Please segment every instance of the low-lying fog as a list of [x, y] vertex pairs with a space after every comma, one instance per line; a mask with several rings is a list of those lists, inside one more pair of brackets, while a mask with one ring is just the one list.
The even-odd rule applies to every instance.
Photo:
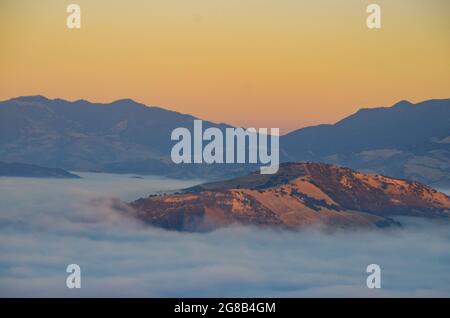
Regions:
[[[172, 190], [193, 185], [199, 181], [186, 182], [150, 177], [139, 179], [124, 175], [92, 174], [81, 173], [83, 180], [65, 180], [10, 178], [0, 178], [0, 297], [23, 296], [27, 297], [58, 296], [121, 296], [146, 297], [283, 296], [292, 297], [317, 296], [450, 296], [450, 226], [416, 219], [403, 219], [407, 226], [396, 230], [341, 232], [326, 234], [313, 229], [297, 232], [264, 230], [251, 228], [227, 228], [208, 233], [180, 233], [145, 227], [111, 209], [108, 198], [115, 197], [128, 201], [156, 192]], [[382, 289], [372, 290], [366, 287], [366, 266], [372, 263], [380, 265], [382, 271]], [[66, 266], [72, 262], [81, 266], [81, 289], [66, 288]]]

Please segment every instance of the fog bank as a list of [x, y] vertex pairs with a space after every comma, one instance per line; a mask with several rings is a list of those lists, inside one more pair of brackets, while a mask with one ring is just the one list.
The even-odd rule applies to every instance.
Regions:
[[[227, 228], [208, 233], [177, 233], [146, 227], [112, 209], [110, 197], [118, 197], [129, 201], [153, 192], [170, 190], [190, 186], [196, 182], [182, 182], [158, 178], [133, 179], [128, 176], [115, 176], [103, 174], [86, 174], [82, 180], [64, 180], [0, 178], [0, 297], [80, 296], [145, 297], [211, 297], [266, 296], [270, 297], [349, 296], [450, 296], [450, 228], [448, 224], [438, 224], [417, 219], [400, 219], [406, 226], [396, 230], [340, 232], [326, 234], [312, 229], [298, 232], [264, 230], [252, 228]], [[372, 291], [366, 287], [366, 266], [372, 263], [380, 264], [382, 271], [382, 289]], [[65, 267], [72, 263], [80, 264], [82, 273], [82, 289], [67, 289]]]

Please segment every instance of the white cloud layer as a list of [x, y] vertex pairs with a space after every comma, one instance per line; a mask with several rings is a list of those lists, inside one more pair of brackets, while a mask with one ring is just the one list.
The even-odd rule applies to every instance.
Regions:
[[[189, 186], [187, 182], [183, 183], [162, 179], [133, 179], [123, 176], [85, 174], [83, 180], [51, 180], [0, 178], [0, 297], [24, 296], [29, 297], [55, 296], [62, 297], [80, 296], [87, 297], [150, 297], [279, 296], [294, 297], [327, 296], [450, 296], [450, 233], [448, 224], [437, 224], [415, 219], [403, 219], [408, 225], [401, 229], [384, 231], [361, 231], [327, 234], [314, 230], [296, 232], [264, 230], [251, 228], [227, 228], [208, 233], [180, 233], [145, 227], [111, 208], [111, 197], [119, 196], [122, 200], [132, 200], [151, 192]], [[380, 264], [382, 271], [382, 289], [369, 291], [366, 286], [366, 266], [371, 263]], [[66, 286], [66, 266], [72, 263], [80, 264], [82, 273], [82, 288], [69, 290]]]

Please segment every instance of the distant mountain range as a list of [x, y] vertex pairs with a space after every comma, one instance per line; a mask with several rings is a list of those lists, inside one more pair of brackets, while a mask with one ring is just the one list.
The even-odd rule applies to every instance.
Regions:
[[[156, 107], [149, 107], [128, 99], [119, 100], [108, 104], [92, 103], [82, 100], [72, 102], [60, 99], [48, 99], [42, 96], [23, 96], [0, 102], [0, 160], [6, 162], [17, 162], [82, 171], [97, 171], [119, 173], [154, 174], [184, 178], [196, 177], [214, 179], [244, 174], [258, 167], [246, 165], [174, 165], [169, 158], [173, 143], [170, 139], [171, 131], [177, 127], [191, 127], [195, 117]], [[404, 101], [390, 107], [363, 109], [333, 125], [322, 125], [299, 129], [280, 138], [281, 160], [286, 161], [312, 161], [334, 163], [369, 172], [374, 172], [396, 177], [416, 180], [435, 185], [450, 185], [450, 99], [426, 101], [415, 105]], [[230, 125], [203, 121], [204, 128], [213, 127], [224, 129]]]
[[115, 204], [117, 206], [150, 225], [178, 231], [205, 231], [233, 224], [288, 228], [295, 229], [314, 224], [335, 228], [362, 227], [384, 227], [401, 225], [391, 217], [400, 215], [427, 218], [443, 218], [448, 220], [450, 216], [450, 198], [445, 195], [419, 183], [376, 175], [368, 175], [335, 165], [311, 163], [283, 163], [275, 175], [263, 175], [256, 173], [226, 181], [206, 184], [187, 189], [182, 193], [158, 196], [154, 195], [135, 201], [128, 205]]
[[[204, 176], [221, 178], [227, 172], [210, 166], [187, 165], [183, 166], [173, 164], [169, 158], [172, 145], [170, 138], [172, 130], [177, 127], [191, 127], [195, 117], [156, 107], [149, 107], [128, 99], [118, 100], [109, 104], [91, 103], [82, 99], [72, 102], [60, 99], [51, 100], [41, 96], [24, 96], [0, 102], [0, 160], [7, 162], [20, 162], [52, 167], [61, 167], [68, 170], [108, 172], [115, 173], [154, 174], [185, 178]], [[204, 128], [212, 127], [227, 128], [224, 124], [214, 124], [203, 120]], [[238, 174], [241, 167], [232, 167]]]
[[281, 143], [284, 150], [284, 161], [292, 160], [315, 161], [338, 164], [367, 172], [373, 172], [395, 177], [421, 181], [428, 184], [443, 185], [450, 185], [450, 98], [439, 100], [430, 100], [415, 104], [404, 101], [398, 103], [393, 106], [359, 110], [354, 114], [332, 125], [322, 125], [300, 129], [290, 133], [283, 137]]

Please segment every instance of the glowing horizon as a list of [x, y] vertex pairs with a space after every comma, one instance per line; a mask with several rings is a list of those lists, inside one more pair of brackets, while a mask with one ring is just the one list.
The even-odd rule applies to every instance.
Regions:
[[[334, 122], [364, 107], [390, 106], [401, 100], [407, 100], [414, 103], [429, 99], [450, 97], [450, 23], [448, 16], [450, 5], [448, 1], [401, 0], [393, 2], [384, 0], [312, 1], [285, 0], [209, 1], [205, 0], [135, 1], [59, 1], [3, 0], [0, 5], [0, 35], [3, 49], [0, 53], [0, 100], [26, 95], [40, 95], [71, 100], [84, 99], [94, 102], [110, 102], [118, 99], [129, 98], [147, 105], [158, 106], [212, 121], [247, 127], [281, 127], [282, 133], [309, 125]], [[369, 3], [378, 3], [382, 9], [382, 29], [370, 31], [365, 24], [367, 14], [365, 9]], [[66, 27], [66, 6], [71, 3], [80, 4], [82, 12], [82, 29], [72, 31]]]

